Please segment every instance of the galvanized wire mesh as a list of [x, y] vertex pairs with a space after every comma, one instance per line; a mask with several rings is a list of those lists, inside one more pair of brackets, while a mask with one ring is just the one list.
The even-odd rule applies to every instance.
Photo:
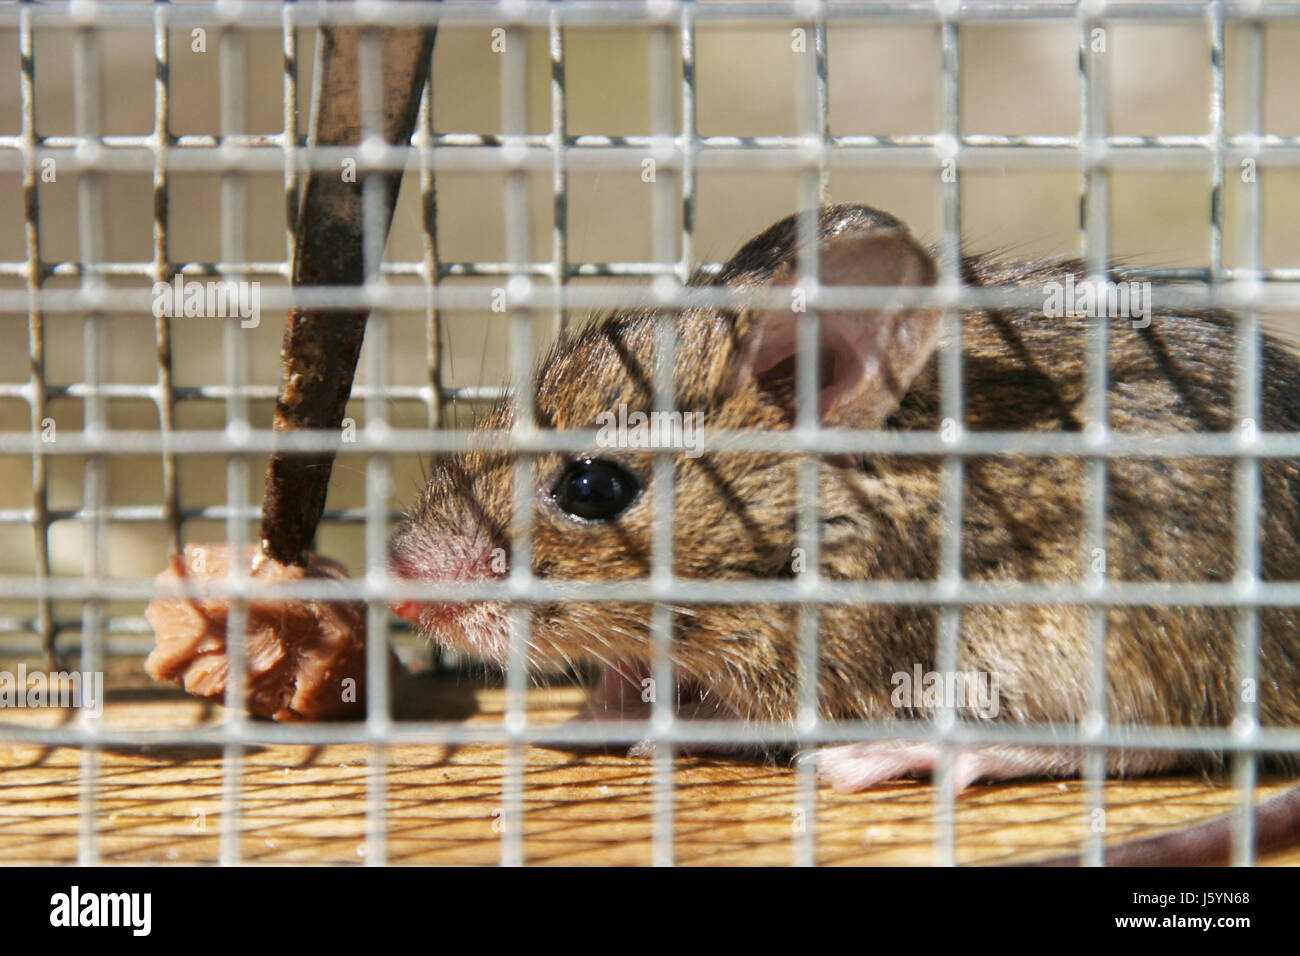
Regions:
[[[1240, 316], [1237, 417], [1259, 418], [1259, 312], [1267, 308], [1300, 308], [1300, 267], [1260, 268], [1261, 191], [1247, 192], [1238, 265], [1224, 265], [1224, 170], [1249, 159], [1263, 171], [1300, 164], [1300, 137], [1268, 133], [1262, 115], [1263, 30], [1271, 22], [1300, 21], [1300, 6], [1291, 3], [951, 2], [641, 3], [100, 3], [83, 0], [66, 4], [22, 3], [0, 7], [0, 28], [18, 34], [22, 130], [0, 137], [0, 172], [20, 173], [26, 208], [26, 258], [0, 263], [0, 314], [27, 327], [31, 377], [0, 383], [0, 398], [27, 403], [31, 429], [0, 432], [0, 456], [28, 456], [33, 470], [30, 506], [0, 509], [0, 525], [31, 526], [35, 543], [33, 573], [0, 579], [0, 596], [30, 603], [35, 614], [0, 619], [4, 639], [80, 632], [82, 670], [100, 670], [113, 637], [148, 633], [138, 614], [108, 615], [106, 608], [155, 596], [152, 580], [113, 578], [101, 565], [107, 528], [120, 523], [161, 522], [176, 549], [196, 520], [222, 520], [233, 545], [246, 544], [257, 512], [244, 490], [271, 448], [271, 433], [249, 407], [274, 396], [274, 384], [250, 381], [247, 339], [234, 321], [224, 325], [225, 379], [183, 386], [173, 382], [170, 320], [155, 324], [156, 380], [143, 385], [105, 380], [103, 315], [151, 309], [151, 283], [184, 277], [279, 281], [263, 291], [263, 310], [273, 316], [291, 304], [372, 307], [365, 382], [355, 390], [367, 417], [353, 444], [320, 434], [281, 437], [282, 448], [333, 449], [365, 468], [365, 507], [327, 512], [325, 521], [364, 525], [364, 570], [346, 592], [370, 605], [371, 716], [361, 725], [252, 725], [234, 709], [220, 727], [185, 732], [106, 729], [89, 720], [49, 730], [0, 726], [0, 738], [82, 747], [81, 861], [96, 863], [97, 750], [104, 745], [204, 741], [225, 745], [221, 861], [237, 862], [241, 748], [254, 742], [370, 743], [369, 863], [385, 862], [384, 744], [486, 741], [506, 748], [501, 861], [523, 863], [524, 747], [531, 742], [657, 742], [653, 860], [673, 862], [673, 744], [738, 738], [791, 742], [788, 726], [684, 725], [661, 698], [648, 721], [554, 726], [529, 721], [524, 662], [530, 604], [560, 598], [605, 601], [645, 598], [646, 583], [554, 583], [532, 577], [528, 558], [531, 488], [526, 454], [519, 457], [513, 571], [505, 582], [400, 584], [384, 573], [392, 486], [387, 455], [462, 450], [469, 436], [463, 428], [405, 429], [387, 425], [390, 402], [418, 403], [429, 423], [450, 426], [448, 404], [494, 399], [497, 389], [447, 384], [441, 318], [445, 309], [485, 308], [492, 289], [446, 283], [463, 277], [498, 280], [510, 291], [512, 381], [527, 395], [536, 351], [534, 316], [548, 315], [557, 329], [583, 311], [646, 303], [646, 289], [623, 282], [571, 284], [572, 279], [645, 279], [654, 305], [755, 303], [764, 293], [686, 287], [700, 259], [695, 236], [699, 170], [781, 169], [798, 173], [800, 209], [825, 201], [838, 169], [1081, 169], [1080, 249], [1092, 275], [1105, 276], [1110, 262], [1110, 175], [1115, 169], [1207, 170], [1209, 267], [1145, 269], [1151, 280], [1199, 279], [1199, 286], [1156, 289], [1156, 305], [1229, 306]], [[806, 347], [800, 362], [801, 418], [789, 433], [708, 433], [709, 449], [898, 452], [943, 456], [947, 533], [935, 582], [831, 582], [817, 578], [817, 495], [805, 493], [799, 533], [813, 571], [794, 582], [675, 581], [672, 569], [672, 460], [659, 456], [651, 580], [656, 683], [671, 687], [669, 603], [779, 601], [799, 604], [802, 672], [815, 670], [818, 609], [842, 600], [940, 607], [939, 671], [956, 671], [960, 609], [966, 604], [1076, 604], [1092, 609], [1095, 674], [1102, 672], [1107, 606], [1194, 604], [1237, 608], [1238, 667], [1253, 673], [1258, 608], [1300, 605], [1300, 582], [1260, 582], [1257, 527], [1260, 458], [1300, 456], [1300, 435], [1239, 433], [1145, 437], [1094, 428], [1082, 434], [822, 434], [815, 419], [815, 357]], [[1099, 574], [1077, 585], [986, 585], [961, 579], [962, 463], [971, 456], [1007, 452], [1082, 456], [1089, 460], [1088, 534], [1102, 543], [1108, 457], [1214, 455], [1236, 460], [1237, 577], [1227, 584], [1125, 584]], [[310, 146], [299, 117], [299, 47], [302, 34], [324, 24], [361, 26], [476, 25], [502, 29], [500, 133], [436, 130], [431, 86], [410, 147], [390, 147], [372, 137], [358, 149]], [[435, 216], [426, 217], [421, 258], [386, 261], [372, 215], [365, 286], [288, 290], [297, 192], [308, 170], [335, 171], [347, 159], [365, 171], [402, 170], [424, 209], [435, 210], [435, 180], [444, 171], [493, 171], [505, 175], [505, 257], [499, 261], [446, 261], [439, 257]], [[504, 598], [515, 602], [505, 718], [500, 727], [390, 721], [385, 662], [389, 599]], [[969, 131], [962, 119], [961, 31], [971, 23], [1073, 22], [1078, 32], [1081, 127], [1073, 135], [1005, 135]], [[954, 862], [953, 745], [976, 741], [1087, 745], [1089, 806], [1103, 807], [1103, 746], [1211, 747], [1235, 753], [1237, 861], [1249, 863], [1254, 751], [1300, 749], [1300, 728], [1260, 729], [1249, 709], [1232, 728], [1138, 731], [1107, 726], [1103, 681], [1095, 680], [1092, 710], [1078, 726], [970, 726], [951, 713], [911, 733], [947, 744], [938, 775], [936, 862]], [[926, 24], [938, 32], [940, 82], [940, 124], [932, 134], [835, 135], [828, 107], [828, 26]], [[1129, 20], [1200, 23], [1206, 32], [1211, 91], [1204, 134], [1112, 136], [1107, 61], [1089, 43], [1095, 30]], [[798, 134], [743, 137], [699, 134], [695, 67], [697, 27], [758, 23], [793, 23], [807, 31], [809, 54], [798, 61]], [[649, 135], [570, 135], [567, 127], [566, 32], [610, 24], [649, 33], [652, 129]], [[573, 262], [569, 250], [570, 175], [575, 171], [637, 168], [654, 158], [651, 261]], [[961, 283], [962, 185], [960, 175], [937, 179], [942, 281], [912, 298], [945, 307], [942, 417], [963, 422], [961, 307], [1041, 303], [1036, 290], [970, 289]], [[99, 106], [101, 34], [108, 29], [143, 31], [154, 39], [154, 124], [148, 135], [104, 135]], [[221, 123], [212, 133], [173, 135], [169, 63], [174, 29], [219, 30]], [[191, 171], [221, 175], [221, 261], [177, 261], [170, 251], [168, 201], [175, 176]], [[147, 261], [112, 261], [105, 251], [104, 175], [127, 171], [152, 176], [152, 255]], [[45, 30], [74, 35], [75, 134], [39, 134], [34, 39]], [[242, 111], [245, 36], [275, 30], [283, 40], [282, 130], [249, 134]], [[280, 173], [286, 206], [284, 258], [252, 262], [240, 222], [249, 174]], [[53, 262], [43, 254], [39, 189], [45, 160], [78, 177], [78, 258]], [[162, 498], [151, 505], [108, 505], [104, 493], [104, 463], [122, 455], [154, 455], [162, 470]], [[427, 319], [427, 382], [420, 386], [389, 384], [391, 314], [420, 311]], [[57, 386], [46, 380], [45, 324], [61, 315], [85, 316], [83, 380]], [[898, 727], [867, 723], [828, 726], [818, 718], [815, 686], [806, 680], [795, 743], [894, 737]], [[544, 31], [550, 60], [549, 131], [528, 131], [527, 32]], [[197, 458], [227, 462], [227, 500], [183, 505], [176, 463]], [[1244, 30], [1244, 133], [1227, 132], [1224, 32], [1228, 22]], [[538, 431], [521, 402], [522, 420], [499, 444], [523, 452], [590, 449], [594, 433]], [[85, 527], [83, 573], [56, 576], [50, 564], [50, 531], [62, 522]], [[551, 255], [533, 258], [528, 175], [550, 175]], [[85, 460], [82, 501], [74, 507], [52, 507], [47, 469], [62, 456]], [[1088, 418], [1106, 422], [1106, 333], [1099, 322], [1089, 343]], [[799, 768], [799, 801], [810, 824], [794, 837], [793, 860], [814, 861], [816, 795], [812, 765]], [[126, 398], [154, 403], [158, 429], [111, 428], [106, 403]], [[41, 439], [50, 404], [61, 398], [80, 402], [85, 422], [51, 444]], [[379, 49], [372, 29], [362, 50], [367, 131], [377, 130]], [[181, 428], [177, 411], [190, 403], [222, 403], [224, 429]], [[824, 289], [809, 306], [872, 305], [893, 292]], [[674, 407], [669, 361], [656, 392], [661, 411]], [[1101, 859], [1101, 833], [1092, 833], [1084, 850], [1091, 861]], [[213, 591], [246, 598], [246, 577]], [[54, 614], [64, 600], [81, 609], [72, 621]], [[801, 476], [809, 493], [817, 486], [814, 460]], [[306, 581], [285, 595], [325, 595]], [[665, 323], [659, 344], [672, 355], [673, 333]], [[816, 342], [812, 312], [799, 341]]]

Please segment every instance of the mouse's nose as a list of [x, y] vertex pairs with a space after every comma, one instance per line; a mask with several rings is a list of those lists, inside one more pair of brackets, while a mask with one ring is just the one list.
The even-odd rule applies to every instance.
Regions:
[[425, 606], [416, 601], [402, 601], [400, 602], [392, 602], [389, 607], [397, 616], [414, 624], [418, 625], [420, 622], [420, 614]]
[[[389, 560], [389, 570], [393, 577], [402, 580], [421, 580], [421, 575], [405, 550], [395, 545], [390, 551]], [[414, 599], [390, 602], [390, 609], [399, 617], [418, 625], [421, 612], [425, 606]]]

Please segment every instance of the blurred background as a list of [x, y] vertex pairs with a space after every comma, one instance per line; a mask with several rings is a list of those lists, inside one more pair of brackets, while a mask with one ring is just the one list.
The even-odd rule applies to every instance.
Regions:
[[[1080, 128], [1077, 25], [1045, 22], [961, 27], [963, 133], [1071, 135]], [[889, 23], [828, 26], [830, 128], [833, 135], [922, 135], [940, 130], [938, 27]], [[1149, 24], [1124, 21], [1108, 25], [1112, 133], [1205, 135], [1211, 91], [1209, 35], [1203, 22]], [[799, 132], [796, 77], [802, 55], [792, 51], [790, 22], [756, 25], [700, 24], [697, 30], [698, 133], [759, 137]], [[961, 177], [964, 250], [1031, 256], [1079, 254], [1081, 177], [1077, 170], [964, 170]], [[1116, 259], [1138, 266], [1204, 267], [1209, 264], [1210, 175], [1202, 170], [1116, 170], [1111, 177], [1111, 243]], [[618, 135], [653, 133], [651, 31], [645, 28], [574, 28], [566, 30], [568, 133]], [[636, 170], [573, 170], [569, 176], [568, 237], [570, 262], [652, 261], [652, 191]], [[695, 253], [703, 261], [723, 261], [747, 238], [798, 207], [795, 171], [700, 170]], [[438, 133], [501, 131], [501, 63], [485, 27], [441, 29], [434, 59], [434, 126]], [[442, 261], [505, 260], [504, 174], [452, 172], [438, 178], [437, 250]], [[154, 128], [153, 31], [121, 29], [100, 31], [102, 133], [146, 135]], [[1237, 169], [1227, 169], [1224, 264], [1237, 264], [1242, 190], [1262, 189], [1262, 266], [1300, 267], [1300, 168], [1261, 168], [1257, 184], [1244, 185]], [[938, 171], [831, 166], [831, 199], [873, 205], [903, 218], [924, 242], [940, 238]], [[174, 135], [220, 133], [221, 28], [213, 26], [203, 52], [193, 52], [188, 28], [171, 33], [171, 122]], [[222, 249], [221, 174], [171, 174], [168, 257], [176, 264], [218, 262]], [[508, 316], [487, 312], [444, 313], [446, 385], [501, 385], [508, 365]], [[109, 261], [144, 263], [153, 260], [153, 200], [150, 174], [104, 173], [104, 254]], [[35, 34], [36, 124], [40, 135], [74, 135], [73, 32], [43, 29]], [[242, 29], [246, 132], [277, 133], [284, 129], [280, 30]], [[1300, 25], [1265, 26], [1264, 132], [1300, 136]], [[248, 261], [285, 261], [286, 229], [282, 173], [246, 173], [242, 229]], [[107, 383], [157, 382], [152, 314], [105, 314], [103, 372]], [[148, 578], [166, 566], [169, 534], [163, 521], [109, 521], [103, 540], [103, 567], [113, 577]], [[174, 378], [178, 387], [228, 382], [221, 319], [178, 319], [173, 322]], [[39, 187], [40, 242], [46, 262], [77, 262], [79, 254], [78, 176], [69, 172]], [[158, 507], [163, 503], [160, 461], [154, 456], [112, 455], [105, 462], [107, 505]], [[422, 312], [392, 311], [387, 384], [427, 385], [427, 316]], [[85, 381], [84, 316], [50, 313], [46, 317], [46, 380], [57, 387]], [[225, 462], [182, 456], [178, 461], [181, 506], [194, 509], [227, 501]], [[528, 30], [528, 131], [550, 132], [550, 69], [545, 30]], [[417, 180], [408, 172], [387, 250], [389, 260], [419, 262], [424, 254]], [[260, 328], [246, 330], [249, 383], [275, 387], [283, 316], [264, 309]], [[0, 171], [0, 261], [26, 260], [21, 175]], [[19, 37], [10, 29], [0, 39], [0, 136], [21, 133]], [[0, 315], [0, 382], [27, 383], [30, 373], [26, 314]], [[53, 574], [81, 576], [89, 539], [80, 520], [58, 520], [49, 531]], [[84, 503], [85, 461], [58, 455], [49, 460], [50, 507], [71, 512]], [[548, 172], [529, 176], [532, 255], [551, 260], [551, 186]], [[0, 523], [0, 575], [32, 576], [35, 558], [31, 526]], [[358, 572], [365, 564], [361, 524], [323, 525], [318, 548]], [[31, 507], [31, 459], [0, 456], [0, 510]], [[1242, 131], [1242, 33], [1230, 24], [1227, 33], [1227, 131]], [[343, 456], [335, 466], [329, 508], [362, 508], [365, 480], [360, 458]], [[110, 428], [156, 429], [159, 411], [146, 399], [109, 399], [105, 404]], [[178, 428], [219, 430], [225, 426], [224, 402], [193, 400], [177, 405]], [[126, 603], [106, 608], [116, 639], [149, 641], [141, 606]], [[393, 455], [393, 508], [410, 500], [421, 482], [417, 456]], [[0, 598], [7, 634], [33, 646], [33, 603]], [[306, 130], [313, 43], [310, 29], [300, 31], [300, 129]], [[48, 410], [62, 432], [82, 427], [82, 399], [59, 396]], [[25, 401], [0, 398], [0, 430], [27, 432], [31, 417]], [[426, 427], [429, 413], [420, 402], [391, 402], [388, 420], [398, 427]], [[186, 541], [221, 540], [225, 523], [193, 519], [183, 527]], [[55, 602], [64, 646], [74, 646], [79, 604]], [[251, 459], [247, 497], [260, 502], [264, 461]], [[272, 401], [249, 405], [255, 426], [270, 427]], [[1288, 336], [1295, 324], [1288, 315], [1268, 315], [1265, 320]], [[467, 425], [477, 409], [461, 403], [448, 420]], [[349, 414], [363, 424], [366, 409], [355, 400]], [[357, 381], [368, 381], [364, 355]], [[539, 348], [550, 328], [540, 323]]]

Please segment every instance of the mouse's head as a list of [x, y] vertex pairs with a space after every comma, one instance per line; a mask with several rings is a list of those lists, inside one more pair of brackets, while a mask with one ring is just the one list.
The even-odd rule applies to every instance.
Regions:
[[[550, 579], [620, 580], [649, 578], [655, 486], [651, 447], [674, 446], [673, 565], [677, 577], [734, 580], [790, 577], [797, 560], [800, 455], [769, 453], [699, 453], [697, 429], [789, 429], [796, 419], [795, 377], [798, 312], [798, 218], [790, 216], [747, 243], [712, 282], [738, 288], [789, 287], [789, 308], [693, 309], [677, 316], [676, 413], [669, 418], [653, 417], [657, 316], [652, 312], [619, 312], [600, 319], [557, 345], [539, 367], [534, 408], [540, 428], [600, 430], [602, 446], [585, 455], [543, 454], [533, 461], [531, 564], [534, 576]], [[393, 572], [407, 579], [451, 581], [503, 577], [508, 573], [512, 503], [513, 456], [472, 450], [435, 461], [432, 477], [395, 534], [391, 551]], [[940, 322], [936, 311], [889, 307], [821, 311], [819, 414], [827, 426], [868, 429], [882, 426], [935, 348]], [[679, 671], [737, 709], [736, 693], [755, 682], [791, 679], [797, 635], [783, 615], [744, 606], [675, 609], [673, 659]], [[934, 284], [934, 261], [897, 220], [863, 206], [834, 206], [819, 211], [817, 243], [821, 285], [911, 287]], [[559, 602], [537, 605], [531, 618], [530, 659], [588, 658], [639, 672], [650, 657], [649, 604]], [[435, 639], [502, 663], [508, 655], [508, 607], [498, 602], [443, 604], [408, 602], [394, 608]], [[822, 521], [860, 510], [860, 505], [823, 482]], [[508, 402], [492, 410], [480, 428], [511, 428], [514, 419]]]

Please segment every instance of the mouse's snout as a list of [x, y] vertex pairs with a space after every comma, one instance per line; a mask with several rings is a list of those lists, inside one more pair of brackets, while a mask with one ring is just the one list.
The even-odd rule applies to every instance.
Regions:
[[459, 531], [432, 532], [422, 528], [416, 523], [410, 523], [393, 537], [389, 549], [389, 568], [395, 577], [412, 580], [453, 581], [475, 581], [503, 577], [507, 574], [509, 565], [509, 545], [478, 528]]
[[[389, 569], [394, 578], [410, 582], [471, 582], [503, 577], [509, 572], [509, 549], [479, 529], [433, 533], [413, 522], [409, 522], [394, 535], [389, 547]], [[431, 633], [445, 630], [445, 625], [474, 606], [468, 603], [409, 599], [394, 602], [389, 606], [396, 615]]]
[[[395, 538], [390, 546], [389, 559], [389, 571], [394, 578], [401, 580], [420, 580], [418, 569], [406, 550], [400, 546], [400, 539]], [[389, 607], [399, 617], [419, 626], [423, 606], [421, 602], [413, 600], [393, 601]]]

